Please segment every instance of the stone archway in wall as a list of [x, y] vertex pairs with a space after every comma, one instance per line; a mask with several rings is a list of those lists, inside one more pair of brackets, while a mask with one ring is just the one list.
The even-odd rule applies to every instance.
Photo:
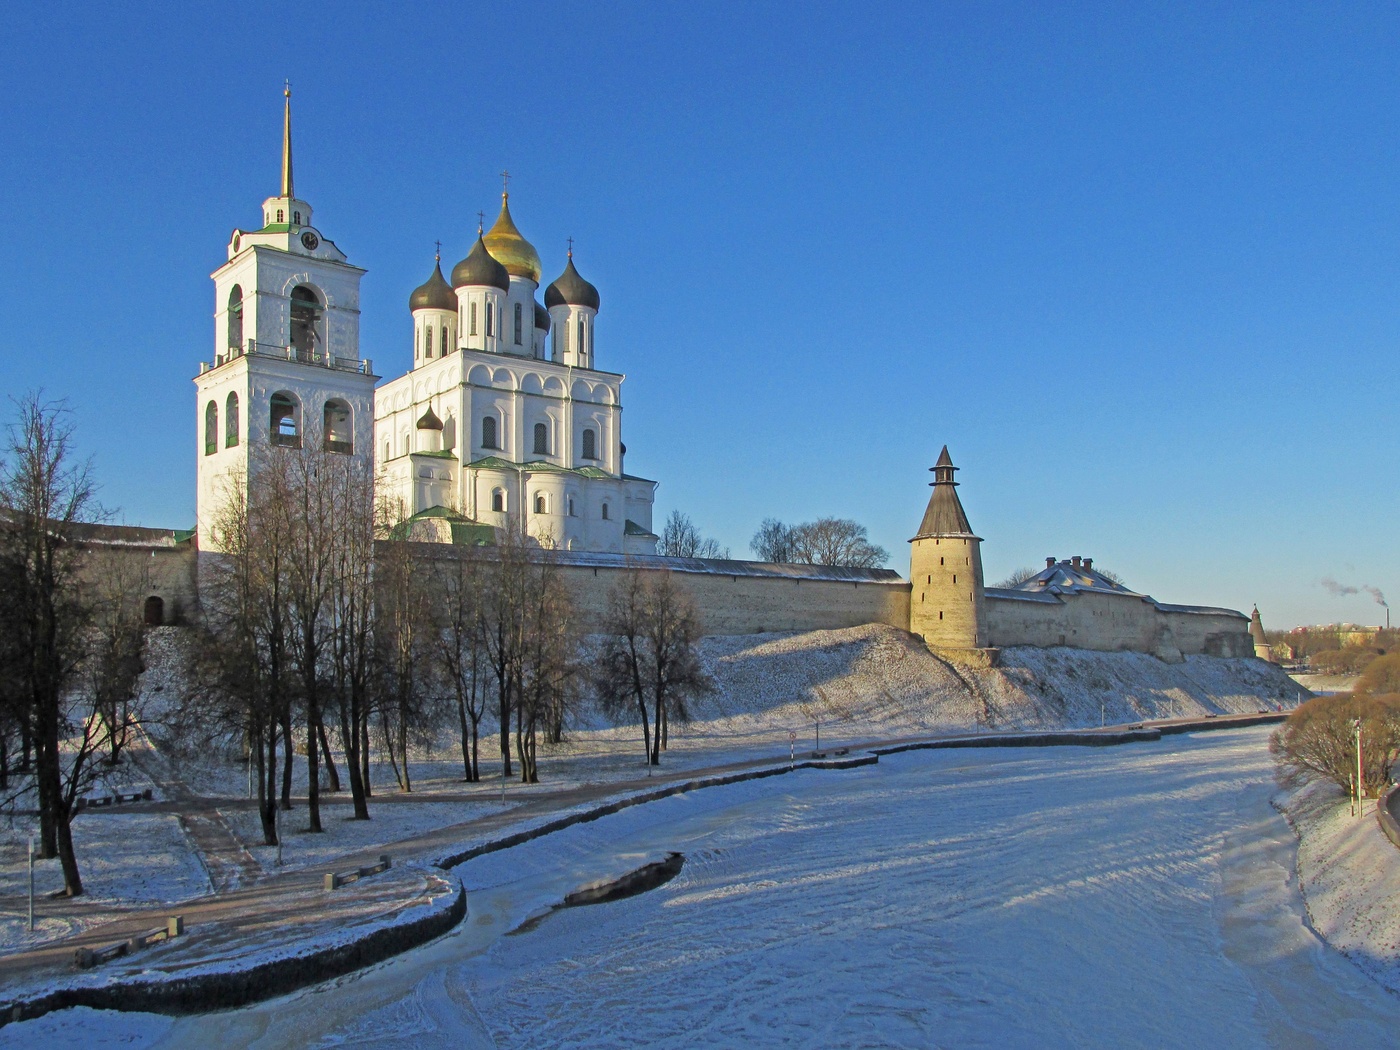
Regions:
[[147, 626], [159, 626], [164, 624], [164, 602], [160, 596], [152, 595], [145, 600], [143, 611], [143, 623]]

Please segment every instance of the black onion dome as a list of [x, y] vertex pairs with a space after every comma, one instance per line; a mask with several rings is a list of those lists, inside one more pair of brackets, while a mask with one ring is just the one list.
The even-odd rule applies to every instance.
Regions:
[[588, 307], [595, 311], [599, 310], [600, 298], [597, 289], [590, 283], [581, 277], [574, 266], [571, 252], [566, 267], [562, 275], [547, 288], [545, 295], [545, 305], [550, 308], [564, 304]]
[[440, 431], [444, 429], [444, 424], [436, 414], [430, 405], [425, 412], [418, 420], [416, 425], [416, 429], [421, 430], [436, 430]]
[[478, 239], [465, 259], [455, 266], [452, 273], [452, 288], [459, 288], [469, 286], [484, 286], [495, 287], [503, 291], [509, 291], [509, 274], [504, 266], [489, 253], [480, 234]]
[[536, 329], [542, 330], [547, 333], [551, 327], [551, 320], [547, 309], [538, 302], [534, 302], [535, 325]]
[[440, 267], [440, 263], [436, 263], [434, 271], [427, 281], [412, 292], [409, 302], [410, 312], [422, 309], [434, 309], [456, 311], [458, 307], [457, 297], [442, 275]]

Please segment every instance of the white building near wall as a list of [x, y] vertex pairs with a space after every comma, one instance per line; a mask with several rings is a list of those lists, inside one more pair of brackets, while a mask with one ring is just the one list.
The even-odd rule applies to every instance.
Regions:
[[211, 527], [232, 478], [246, 477], [251, 446], [318, 443], [331, 452], [373, 459], [377, 482], [415, 538], [478, 538], [514, 519], [539, 541], [567, 550], [654, 555], [652, 512], [656, 483], [624, 473], [621, 428], [621, 375], [596, 369], [593, 343], [600, 295], [577, 273], [570, 250], [563, 272], [537, 301], [542, 271], [538, 254], [514, 225], [505, 193], [499, 217], [445, 281], [439, 261], [428, 281], [411, 294], [412, 369], [376, 389], [371, 364], [359, 355], [359, 282], [364, 272], [311, 226], [311, 208], [293, 189], [289, 91], [285, 108], [282, 192], [264, 202], [262, 228], [232, 233], [226, 264], [215, 271], [215, 353], [195, 380], [198, 393], [198, 528], [200, 549], [216, 549]]

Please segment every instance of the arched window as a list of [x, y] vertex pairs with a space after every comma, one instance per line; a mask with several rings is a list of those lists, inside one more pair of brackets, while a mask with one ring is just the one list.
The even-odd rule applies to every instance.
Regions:
[[440, 356], [444, 356], [449, 352], [448, 339], [448, 330], [445, 324], [441, 326], [440, 352]]
[[575, 515], [574, 497], [570, 496], [567, 499], [567, 513], [569, 517], [574, 517]]
[[329, 452], [348, 454], [353, 453], [353, 439], [352, 410], [348, 403], [341, 399], [332, 399], [325, 403], [323, 413], [323, 431], [324, 449]]
[[384, 460], [387, 461], [391, 456], [391, 441], [386, 439], [384, 443]]
[[477, 302], [472, 302], [469, 307], [469, 334], [474, 336], [478, 334], [477, 329]]
[[276, 213], [276, 220], [279, 224], [285, 222], [285, 213], [283, 209], [278, 209]]
[[205, 422], [204, 449], [205, 455], [211, 455], [218, 451], [217, 439], [218, 435], [218, 412], [216, 402], [212, 400], [207, 403], [205, 415]]
[[425, 357], [431, 359], [433, 356], [433, 329], [431, 325], [425, 326]]
[[597, 459], [596, 438], [596, 432], [590, 428], [586, 428], [583, 432], [582, 437], [582, 458], [587, 459]]
[[239, 445], [240, 435], [239, 401], [237, 393], [231, 392], [228, 396], [226, 402], [225, 437], [225, 448]]
[[498, 448], [497, 420], [492, 416], [488, 415], [482, 419], [482, 435], [481, 444], [483, 448], [494, 449]]
[[301, 438], [299, 412], [299, 403], [295, 396], [284, 392], [277, 392], [272, 395], [270, 402], [270, 440], [272, 444], [295, 448], [301, 448]]
[[505, 508], [505, 492], [499, 488], [492, 491], [491, 500], [491, 510], [497, 512], [504, 512]]
[[493, 322], [494, 316], [493, 303], [487, 302], [485, 312], [485, 335], [489, 338], [493, 336], [493, 331], [494, 327]]
[[586, 331], [584, 318], [581, 315], [578, 320], [577, 349], [581, 360], [586, 354]]
[[552, 356], [557, 360], [560, 352], [559, 339], [559, 329], [555, 328], [551, 334]]
[[321, 340], [319, 325], [322, 311], [320, 301], [315, 291], [306, 285], [299, 285], [292, 290], [291, 297], [290, 345], [300, 354], [314, 355]]
[[236, 285], [230, 290], [227, 306], [227, 347], [231, 349], [240, 349], [243, 344], [243, 296], [241, 286]]
[[164, 622], [163, 600], [160, 596], [152, 595], [145, 600], [143, 612], [143, 623], [148, 626], [161, 626]]
[[603, 520], [609, 520], [610, 515], [609, 506], [605, 501], [601, 507], [601, 516]]
[[535, 513], [542, 515], [547, 513], [547, 499], [544, 493], [536, 493], [534, 504]]
[[522, 304], [516, 303], [514, 306], [514, 343], [517, 345], [522, 345], [523, 337], [523, 321]]
[[539, 455], [549, 455], [548, 425], [541, 422], [534, 425], [533, 432], [534, 444], [533, 453]]
[[299, 211], [293, 211], [293, 224], [297, 225], [301, 225], [301, 217]]

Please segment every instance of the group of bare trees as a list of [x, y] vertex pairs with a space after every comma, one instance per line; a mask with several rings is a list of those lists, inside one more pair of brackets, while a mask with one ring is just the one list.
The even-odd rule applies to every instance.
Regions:
[[517, 766], [522, 782], [538, 782], [539, 737], [560, 741], [582, 664], [569, 596], [550, 550], [507, 525], [491, 548], [448, 548], [381, 538], [396, 533], [394, 518], [375, 498], [373, 479], [363, 461], [326, 450], [268, 446], [254, 455], [247, 477], [232, 476], [212, 533], [220, 554], [203, 569], [201, 636], [187, 721], [242, 740], [255, 771], [264, 842], [277, 842], [276, 807], [291, 808], [294, 755], [306, 756], [308, 830], [321, 831], [321, 792], [341, 790], [337, 751], [343, 762], [357, 819], [369, 818], [372, 749], [387, 761], [399, 789], [412, 791], [411, 755], [449, 723], [461, 731], [464, 780], [480, 780], [480, 729], [490, 713], [498, 723], [504, 776]]
[[759, 560], [776, 563], [793, 563], [864, 568], [882, 567], [890, 556], [885, 549], [869, 541], [866, 527], [854, 521], [824, 516], [812, 522], [790, 525], [775, 519], [765, 519], [750, 542], [751, 549]]
[[1284, 782], [1295, 783], [1318, 779], [1327, 780], [1346, 790], [1353, 786], [1357, 770], [1357, 723], [1361, 736], [1362, 794], [1376, 797], [1390, 784], [1392, 767], [1400, 755], [1400, 653], [1377, 657], [1365, 668], [1352, 693], [1319, 696], [1297, 707], [1271, 739], [1271, 748]]
[[33, 392], [15, 401], [15, 418], [8, 427], [0, 467], [0, 659], [0, 786], [7, 807], [33, 804], [39, 813], [39, 856], [59, 859], [68, 896], [84, 892], [70, 829], [77, 802], [104, 764], [118, 764], [136, 719], [133, 705], [142, 664], [142, 601], [147, 586], [143, 570], [87, 541], [83, 525], [100, 514], [88, 465], [76, 459], [66, 406]]

